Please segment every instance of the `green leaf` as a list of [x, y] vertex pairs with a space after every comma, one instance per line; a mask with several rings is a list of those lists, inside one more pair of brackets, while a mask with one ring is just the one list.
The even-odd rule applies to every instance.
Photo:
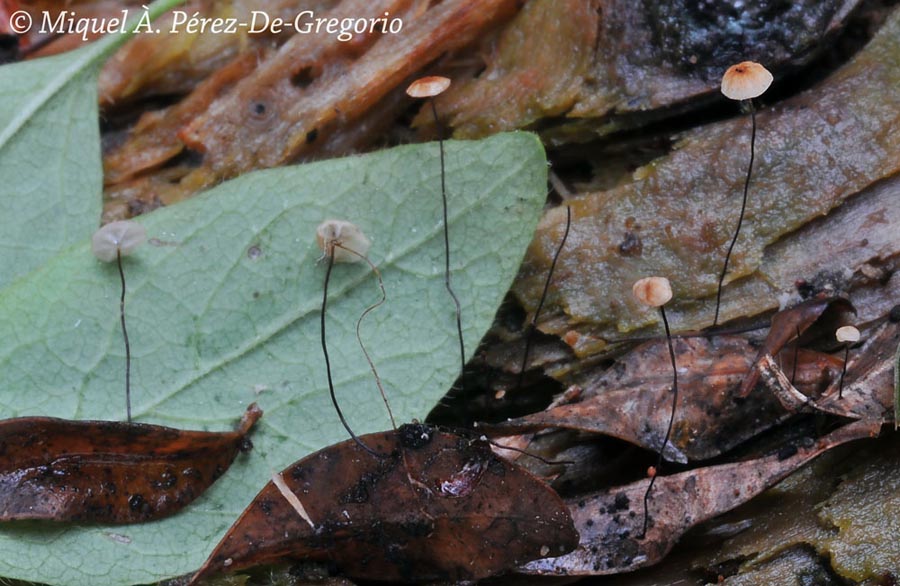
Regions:
[[[82, 240], [97, 228], [101, 210], [102, 172], [97, 111], [97, 73], [105, 58], [128, 38], [128, 34], [113, 34], [83, 48], [54, 57], [0, 66], [0, 287], [36, 268], [62, 249]], [[147, 13], [151, 19], [181, 1], [160, 0], [149, 7]]]
[[[314, 450], [347, 438], [329, 402], [319, 339], [318, 320], [324, 270], [314, 236], [316, 225], [328, 218], [351, 220], [373, 241], [369, 256], [382, 272], [389, 300], [363, 322], [363, 333], [399, 421], [423, 418], [455, 379], [459, 366], [453, 305], [444, 287], [439, 162], [436, 144], [402, 147], [369, 155], [254, 173], [217, 187], [208, 194], [139, 219], [155, 241], [126, 260], [128, 329], [133, 350], [133, 409], [137, 420], [195, 429], [227, 430], [252, 400], [266, 411], [253, 436], [254, 450], [240, 459], [199, 501], [171, 519], [149, 524], [117, 527], [66, 527], [32, 524], [0, 525], [0, 575], [57, 584], [113, 584], [146, 583], [196, 570], [231, 523], [275, 472]], [[96, 262], [86, 241], [51, 258], [38, 270], [0, 291], [0, 407], [4, 416], [45, 415], [84, 419], [124, 419], [123, 350], [118, 322], [118, 281], [115, 267]], [[489, 325], [516, 272], [546, 197], [546, 159], [536, 137], [518, 132], [475, 142], [446, 143], [453, 283], [461, 302], [466, 346], [472, 350]], [[354, 334], [357, 317], [380, 296], [370, 269], [361, 265], [335, 265], [329, 300], [328, 332], [338, 397], [353, 429], [359, 433], [389, 429], [389, 420]]]

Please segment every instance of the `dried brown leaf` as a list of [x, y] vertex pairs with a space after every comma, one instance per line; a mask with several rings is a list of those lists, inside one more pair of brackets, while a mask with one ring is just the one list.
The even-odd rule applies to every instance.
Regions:
[[790, 379], [768, 354], [758, 361], [754, 369], [760, 378], [764, 379], [768, 388], [772, 390], [784, 407], [796, 411], [809, 407], [828, 413], [849, 418], [876, 421], [883, 423], [893, 421], [894, 366], [894, 352], [900, 341], [900, 323], [885, 320], [870, 336], [861, 348], [853, 350], [849, 361], [842, 393], [839, 390], [839, 381], [834, 380], [820, 399], [812, 399], [799, 392], [791, 383]]
[[581, 536], [578, 548], [571, 553], [557, 558], [533, 561], [520, 568], [521, 573], [572, 576], [613, 574], [626, 572], [658, 563], [690, 527], [740, 505], [781, 480], [792, 472], [826, 451], [847, 442], [876, 435], [880, 426], [871, 422], [855, 422], [838, 429], [808, 448], [798, 446], [796, 454], [786, 457], [776, 455], [749, 461], [702, 468], [670, 476], [657, 478], [650, 504], [650, 521], [645, 539], [639, 539], [643, 523], [642, 500], [649, 480], [643, 480], [621, 487], [612, 488], [589, 496], [568, 501], [573, 518]]
[[0, 421], [0, 521], [35, 519], [69, 522], [110, 523], [131, 523], [148, 521], [173, 514], [191, 502], [225, 472], [238, 453], [249, 449], [247, 433], [263, 413], [255, 404], [251, 404], [234, 432], [210, 432], [188, 431], [148, 424], [101, 421], [77, 421], [43, 417], [25, 417]]
[[[671, 437], [664, 454], [667, 459], [682, 462], [711, 458], [772, 427], [791, 415], [770, 392], [760, 391], [743, 400], [738, 399], [737, 390], [750, 369], [754, 348], [745, 338], [723, 335], [709, 338], [703, 337], [678, 338], [673, 341], [679, 373], [679, 398]], [[489, 434], [515, 433], [551, 427], [558, 427], [609, 435], [658, 452], [668, 427], [671, 408], [672, 373], [665, 339], [643, 343], [599, 375], [588, 379], [577, 402], [553, 407], [545, 411], [493, 426], [482, 426]], [[841, 362], [826, 354], [805, 350], [796, 353], [797, 363], [794, 382], [804, 395], [818, 395], [839, 375]], [[794, 372], [795, 351], [792, 347], [778, 356], [787, 372]]]
[[738, 395], [745, 398], [756, 384], [758, 377], [756, 366], [766, 355], [777, 355], [788, 342], [800, 336], [833, 304], [849, 310], [853, 309], [850, 303], [842, 299], [815, 298], [803, 302], [791, 308], [776, 313], [773, 317], [768, 334], [754, 361], [753, 367], [743, 381]]
[[[394, 581], [475, 580], [502, 572], [530, 560], [571, 551], [579, 539], [563, 501], [545, 484], [513, 464], [493, 454], [489, 444], [415, 424], [401, 426], [397, 432], [372, 433], [359, 438], [385, 458], [374, 458], [351, 439], [317, 452], [293, 464], [281, 473], [285, 485], [281, 490], [270, 482], [251, 503], [194, 577], [192, 584], [207, 575], [287, 559], [330, 561], [346, 576]], [[295, 494], [315, 526], [311, 528], [281, 492], [285, 487]]]

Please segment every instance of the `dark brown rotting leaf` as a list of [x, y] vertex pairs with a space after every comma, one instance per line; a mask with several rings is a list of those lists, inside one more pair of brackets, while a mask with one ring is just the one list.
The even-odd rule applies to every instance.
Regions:
[[658, 479], [651, 505], [651, 521], [645, 540], [637, 539], [642, 523], [641, 500], [649, 480], [644, 480], [567, 501], [581, 536], [578, 548], [571, 553], [557, 558], [533, 561], [519, 569], [523, 573], [548, 575], [596, 575], [621, 573], [652, 565], [661, 560], [689, 528], [744, 503], [822, 453], [846, 442], [877, 435], [881, 424], [861, 421], [849, 424], [833, 432], [808, 448], [800, 446], [790, 457], [776, 455], [749, 461], [702, 468]]
[[344, 576], [394, 581], [474, 580], [499, 573], [531, 560], [572, 551], [579, 539], [564, 503], [548, 486], [515, 465], [494, 454], [486, 441], [469, 439], [422, 425], [403, 425], [396, 431], [369, 434], [359, 438], [379, 454], [391, 454], [383, 459], [374, 458], [351, 440], [331, 446], [300, 460], [280, 473], [285, 484], [298, 498], [315, 528], [309, 526], [272, 482], [266, 485], [222, 540], [190, 583], [210, 574], [290, 559], [333, 562]]
[[754, 361], [754, 367], [742, 383], [738, 396], [746, 397], [757, 383], [759, 374], [756, 366], [765, 355], [773, 356], [779, 353], [789, 341], [803, 334], [812, 324], [816, 322], [829, 307], [836, 306], [842, 309], [853, 311], [852, 305], [846, 299], [832, 298], [815, 298], [803, 302], [791, 308], [778, 312], [773, 316], [771, 325], [765, 341], [759, 350]]
[[[664, 454], [667, 459], [682, 462], [714, 457], [784, 420], [792, 413], [781, 407], [771, 392], [757, 392], [745, 400], [736, 400], [737, 389], [751, 367], [753, 348], [747, 340], [737, 336], [723, 335], [712, 338], [698, 337], [674, 339], [674, 345], [679, 372], [680, 395], [672, 435]], [[479, 428], [490, 434], [515, 433], [551, 427], [559, 427], [609, 435], [658, 452], [666, 430], [671, 408], [671, 368], [664, 339], [642, 344], [598, 376], [588, 381], [577, 402], [553, 407], [545, 411], [500, 424]], [[822, 392], [840, 372], [841, 362], [827, 354], [802, 349], [797, 355], [796, 382], [804, 394], [815, 396]], [[781, 353], [786, 371], [793, 371], [794, 352], [792, 348]]]
[[155, 425], [102, 421], [78, 421], [41, 417], [14, 418], [0, 421], [0, 521], [32, 519], [72, 522], [105, 523], [132, 523], [153, 520], [175, 513], [201, 494], [228, 469], [238, 452], [251, 448], [247, 434], [263, 412], [253, 403], [245, 412], [235, 432], [186, 431]]
[[764, 356], [756, 365], [757, 375], [766, 381], [767, 387], [772, 390], [785, 408], [798, 410], [809, 407], [835, 415], [856, 419], [872, 420], [884, 423], [893, 421], [893, 362], [895, 349], [900, 341], [900, 324], [887, 320], [875, 330], [861, 348], [854, 352], [848, 367], [842, 397], [838, 392], [838, 381], [833, 381], [820, 399], [808, 398], [794, 387], [785, 373], [769, 355]]

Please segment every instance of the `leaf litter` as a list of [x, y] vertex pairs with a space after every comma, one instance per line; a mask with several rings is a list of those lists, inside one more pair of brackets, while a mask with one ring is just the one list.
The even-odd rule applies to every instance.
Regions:
[[[816, 442], [809, 438], [780, 445], [775, 456], [729, 464], [707, 466], [664, 477], [656, 477], [646, 540], [640, 538], [643, 515], [640, 501], [652, 479], [567, 498], [582, 540], [577, 551], [553, 560], [540, 560], [527, 564], [522, 571], [535, 574], [584, 575], [617, 574], [652, 565], [664, 558], [688, 528], [741, 505], [819, 455], [848, 441], [877, 436], [883, 425], [892, 422], [893, 364], [895, 347], [900, 340], [900, 320], [886, 318], [865, 330], [865, 342], [849, 363], [843, 397], [837, 397], [842, 360], [821, 352], [784, 346], [784, 331], [819, 329], [817, 321], [835, 300], [816, 300], [786, 311], [773, 319], [773, 333], [762, 346], [781, 350], [779, 362], [767, 353], [753, 363], [746, 340], [732, 336], [688, 337], [677, 340], [676, 347], [692, 343], [741, 343], [739, 375], [733, 378], [727, 402], [737, 399], [736, 405], [766, 399], [774, 416], [763, 411], [744, 413], [733, 423], [720, 426], [715, 409], [697, 413], [698, 437], [727, 438], [731, 447], [742, 443], [727, 437], [729, 431], [745, 440], [801, 411], [816, 410], [856, 420]], [[594, 409], [579, 414], [578, 404], [551, 407], [548, 411], [486, 428], [489, 433], [553, 426], [556, 414], [560, 426], [603, 433], [622, 419], [627, 420], [642, 394], [635, 386], [628, 394], [631, 404], [616, 395], [615, 385], [585, 401]], [[610, 379], [636, 380], [646, 376], [651, 385], [658, 384], [655, 410], [664, 412], [671, 381], [665, 359], [663, 341], [654, 341], [640, 346], [622, 360], [633, 368], [609, 368]], [[752, 368], [762, 374], [748, 398], [737, 397], [740, 382]], [[634, 421], [656, 418], [656, 443], [644, 446], [658, 451], [667, 415], [644, 413]], [[697, 365], [688, 359], [678, 362], [686, 371], [680, 378], [683, 390], [692, 388], [689, 382]], [[744, 435], [741, 426], [756, 419], [760, 429]], [[815, 381], [805, 395], [796, 389], [811, 375]], [[640, 362], [649, 346], [657, 346], [652, 361]], [[679, 405], [679, 412], [691, 413], [697, 405]], [[829, 366], [830, 375], [820, 376], [823, 362]], [[568, 419], [565, 407], [575, 407]], [[721, 452], [713, 449], [706, 458]], [[791, 357], [799, 362], [796, 370]], [[642, 444], [626, 436], [631, 443]]]
[[[593, 575], [627, 572], [659, 562], [690, 527], [739, 506], [820, 454], [850, 440], [877, 435], [882, 425], [892, 421], [893, 365], [895, 348], [900, 340], [900, 320], [886, 318], [866, 329], [864, 347], [855, 350], [848, 367], [843, 397], [839, 393], [842, 358], [799, 346], [814, 343], [835, 330], [833, 324], [853, 308], [844, 299], [813, 299], [776, 314], [756, 357], [748, 337], [722, 334], [686, 335], [674, 341], [682, 393], [671, 445], [666, 446], [665, 455], [672, 460], [707, 459], [722, 454], [803, 411], [814, 409], [860, 422], [850, 424], [815, 443], [812, 439], [782, 445], [775, 456], [732, 464], [707, 466], [665, 477], [653, 475], [649, 479], [567, 499], [582, 539], [578, 551], [559, 558], [528, 563], [522, 571], [536, 574]], [[544, 412], [480, 428], [492, 435], [560, 427], [606, 434], [658, 451], [667, 428], [669, 392], [673, 383], [664, 340], [653, 340], [635, 348], [607, 370], [588, 389], [577, 389], [570, 404], [553, 405]], [[653, 481], [658, 483], [650, 501], [649, 529], [642, 540], [643, 511], [639, 503]], [[741, 396], [741, 389], [751, 373], [756, 373], [748, 397]]]
[[[319, 352], [308, 342], [316, 328], [316, 300], [321, 298], [321, 267], [316, 265], [315, 225], [333, 215], [357, 219], [374, 242], [370, 255], [377, 261], [398, 312], [365, 333], [374, 358], [385, 367], [384, 384], [400, 398], [399, 418], [422, 417], [453, 379], [460, 365], [452, 350], [459, 342], [446, 331], [444, 283], [435, 260], [441, 256], [437, 145], [427, 145], [251, 175], [218, 187], [216, 193], [140, 218], [147, 231], [177, 245], [146, 247], [129, 275], [129, 334], [141, 353], [136, 362], [135, 385], [143, 390], [134, 416], [210, 425], [230, 407], [254, 397], [267, 412], [266, 423], [253, 437], [260, 458], [240, 458], [229, 483], [216, 483], [199, 504], [160, 522], [129, 526], [130, 547], [108, 538], [108, 530], [85, 525], [58, 527], [52, 535], [41, 530], [25, 541], [19, 524], [5, 524], [0, 535], [4, 575], [56, 583], [65, 575], [75, 580], [113, 583], [148, 582], [198, 569], [230, 519], [246, 506], [271, 472], [266, 464], [282, 468], [307, 446], [311, 450], [341, 439], [340, 427], [332, 425]], [[11, 332], [0, 352], [13, 367], [1, 370], [7, 377], [5, 407], [20, 412], [48, 412], [47, 396], [62, 397], [51, 405], [55, 413], [114, 419], [120, 410], [121, 352], [108, 348], [120, 326], [111, 301], [110, 271], [88, 255], [86, 241], [58, 254], [51, 265], [1, 291], [0, 313]], [[485, 328], [513, 276], [545, 195], [546, 163], [536, 138], [518, 134], [491, 138], [485, 143], [446, 143], [447, 188], [452, 197], [449, 221], [451, 232], [490, 235], [490, 248], [462, 248], [453, 256], [455, 282], [464, 283], [461, 299], [466, 318], [463, 333], [471, 345]], [[380, 399], [372, 396], [367, 370], [358, 354], [339, 352], [338, 394], [357, 397], [346, 415], [365, 434], [385, 422], [372, 414]], [[336, 271], [331, 310], [338, 324], [356, 317], [368, 302], [369, 288], [355, 286], [367, 279], [367, 271], [345, 266]], [[21, 378], [23, 369], [37, 362], [44, 367], [33, 372], [60, 372], [52, 379]], [[352, 333], [339, 326], [332, 336], [341, 347], [356, 343]], [[318, 378], [318, 387], [299, 393], [288, 381], [301, 381]], [[70, 367], [82, 363], [98, 365], [87, 374]], [[426, 350], [408, 335], [412, 330], [429, 343]], [[333, 192], [335, 175], [343, 177], [343, 192]], [[261, 384], [271, 389], [257, 397], [252, 391]], [[310, 237], [298, 247], [298, 231]], [[89, 556], [95, 561], [88, 565], [74, 563]], [[390, 207], [396, 211], [391, 216], [376, 212]], [[81, 352], [97, 354], [78, 361]]]
[[227, 470], [238, 453], [249, 451], [252, 445], [247, 435], [263, 412], [251, 403], [234, 432], [185, 431], [156, 425], [107, 421], [71, 420], [42, 417], [13, 418], [0, 421], [0, 521], [31, 520], [115, 524], [145, 522], [174, 514], [198, 497]]
[[358, 438], [384, 457], [373, 457], [351, 439], [329, 447], [296, 462], [279, 473], [286, 488], [297, 497], [311, 522], [304, 520], [274, 481], [267, 484], [235, 523], [190, 583], [195, 583], [208, 574], [290, 559], [333, 562], [345, 576], [393, 581], [480, 580], [532, 560], [571, 551], [579, 541], [566, 506], [550, 487], [524, 470], [493, 453], [488, 442], [442, 431], [422, 424], [407, 424], [394, 431], [364, 435]]
[[580, 536], [578, 548], [571, 553], [554, 559], [533, 561], [523, 566], [520, 571], [527, 574], [574, 576], [612, 574], [630, 571], [659, 562], [690, 527], [732, 509], [754, 497], [822, 453], [847, 442], [877, 435], [880, 425], [869, 420], [846, 425], [807, 447], [797, 445], [795, 454], [784, 457], [783, 453], [755, 460], [706, 467], [657, 479], [657, 489], [652, 500], [649, 528], [644, 539], [638, 539], [644, 515], [639, 505], [650, 479], [567, 500]]
[[[636, 170], [629, 182], [606, 191], [582, 194], [572, 201], [571, 253], [561, 259], [558, 275], [548, 297], [541, 330], [562, 337], [573, 331], [586, 341], [574, 350], [581, 356], [601, 351], [615, 338], [648, 326], [656, 321], [654, 313], [640, 310], [628, 295], [630, 284], [647, 273], [672, 277], [675, 297], [669, 312], [676, 329], [695, 330], [711, 325], [717, 278], [732, 229], [720, 221], [737, 215], [733, 194], [739, 194], [746, 174], [748, 138], [735, 140], [745, 132], [746, 120], [739, 118], [709, 124], [681, 135], [677, 147], [668, 155]], [[867, 47], [836, 72], [812, 88], [758, 112], [758, 162], [754, 170], [753, 191], [738, 248], [725, 283], [722, 311], [723, 321], [762, 314], [779, 306], [779, 300], [794, 292], [797, 279], [813, 280], [821, 269], [851, 254], [855, 263], [845, 268], [858, 272], [867, 261], [876, 266], [898, 255], [897, 243], [888, 227], [869, 222], [875, 234], [885, 233], [890, 244], [881, 250], [865, 247], [834, 248], [847, 239], [854, 240], [839, 223], [832, 226], [837, 233], [821, 251], [820, 263], [810, 263], [814, 274], [781, 273], [778, 264], [796, 264], [814, 249], [792, 247], [772, 263], [766, 256], [767, 248], [791, 239], [794, 232], [897, 173], [900, 142], [897, 68], [890, 67], [900, 53], [900, 15], [895, 10]], [[534, 309], [555, 245], [552, 236], [561, 230], [563, 215], [552, 210], [543, 218], [513, 292], [529, 312]], [[634, 258], [621, 245], [630, 238], [641, 243], [642, 253]]]
[[884, 422], [894, 422], [894, 402], [895, 350], [900, 342], [900, 325], [896, 320], [888, 319], [868, 333], [868, 339], [847, 363], [846, 381], [841, 392], [838, 380], [834, 380], [819, 398], [809, 397], [799, 392], [785, 373], [769, 355], [765, 355], [753, 369], [766, 381], [767, 388], [771, 389], [785, 408], [797, 411], [807, 408], [846, 418]]
[[[763, 357], [763, 360], [767, 360], [767, 358], [765, 357]], [[759, 362], [760, 365], [764, 363], [760, 362]], [[799, 350], [797, 355], [799, 356]]]
[[[744, 401], [738, 397], [738, 389], [752, 368], [753, 347], [746, 338], [732, 335], [719, 335], [712, 337], [682, 337], [673, 339], [678, 367], [680, 393], [672, 436], [664, 451], [665, 459], [682, 463], [715, 457], [791, 417], [793, 413], [781, 406], [773, 393], [758, 389]], [[671, 410], [669, 394], [672, 377], [665, 340], [653, 340], [640, 345], [603, 372], [583, 382], [581, 390], [573, 401], [533, 414], [501, 423], [481, 426], [482, 430], [493, 435], [518, 433], [556, 427], [609, 435], [654, 451], [661, 449]], [[803, 396], [821, 393], [840, 372], [840, 362], [827, 354], [803, 349], [796, 356], [795, 381]], [[788, 372], [794, 371], [795, 350], [791, 347], [778, 355]]]
[[[513, 463], [495, 455], [486, 438], [472, 439], [416, 423], [397, 427], [381, 379], [360, 334], [362, 320], [387, 300], [382, 274], [366, 255], [371, 242], [354, 224], [341, 220], [328, 220], [316, 228], [317, 244], [327, 258], [320, 315], [320, 338], [331, 400], [336, 414], [351, 439], [320, 451], [277, 473], [236, 522], [191, 581], [192, 585], [208, 574], [294, 559], [335, 564], [345, 576], [407, 582], [477, 580], [510, 570], [528, 560], [563, 554], [574, 549], [578, 536], [562, 499], [547, 485]], [[378, 282], [382, 297], [363, 311], [356, 323], [356, 336], [391, 419], [393, 431], [359, 437], [350, 429], [335, 395], [326, 336], [328, 289], [334, 265], [338, 262], [367, 263]], [[465, 357], [459, 302], [450, 282], [450, 258], [443, 142], [440, 149], [444, 236], [444, 286], [455, 305], [460, 357], [464, 369]]]
[[[817, 442], [811, 440], [780, 449], [777, 455], [755, 461], [707, 467], [661, 478], [655, 477], [592, 495], [582, 495], [569, 503], [581, 537], [578, 551], [552, 560], [544, 559], [526, 564], [521, 572], [538, 574], [591, 575], [625, 572], [659, 562], [690, 527], [739, 506], [820, 454], [848, 441], [877, 435], [883, 421], [866, 417], [861, 423], [848, 425]], [[342, 520], [334, 502], [311, 514], [297, 495], [312, 495], [312, 502], [318, 505], [319, 495], [310, 491], [324, 476], [314, 473], [314, 481], [300, 487], [290, 487], [284, 478], [301, 476], [313, 468], [300, 462], [276, 476], [230, 531], [194, 580], [216, 570], [232, 570], [291, 557], [335, 562], [347, 575], [409, 581], [483, 578], [510, 567], [508, 561], [491, 556], [499, 565], [481, 573], [471, 564], [467, 574], [452, 566], [431, 568], [439, 558], [452, 565], [452, 558], [433, 550], [398, 556], [397, 549], [408, 549], [415, 532], [405, 529], [389, 538], [382, 535], [384, 520], [394, 517], [380, 509], [357, 528], [341, 536], [355, 542], [374, 542], [378, 545], [360, 561], [358, 547], [346, 552], [330, 538], [335, 529], [316, 525], [317, 515], [345, 525], [353, 516], [344, 508]], [[840, 363], [827, 354], [785, 346], [792, 336], [800, 337], [832, 306], [849, 307], [844, 300], [816, 299], [776, 314], [768, 335], [755, 362], [746, 339], [737, 336], [683, 337], [678, 340], [680, 358], [688, 354], [681, 346], [701, 350], [693, 360], [680, 363], [691, 374], [705, 358], [706, 376], [730, 374], [730, 394], [713, 385], [695, 385], [749, 410], [715, 427], [732, 436], [732, 443], [704, 456], [716, 455], [789, 417], [795, 411], [785, 409], [768, 419], [756, 403], [744, 400], [736, 393], [749, 372], [766, 363], [767, 350], [781, 352], [797, 383], [807, 385], [811, 396], [833, 386]], [[453, 496], [469, 491], [474, 477], [480, 476], [481, 465], [469, 462], [455, 467], [459, 471], [439, 483], [411, 479], [411, 470], [417, 466], [393, 453], [394, 467], [406, 470], [397, 477], [396, 490], [433, 494], [430, 484]], [[346, 495], [364, 488], [366, 504], [371, 480], [388, 474], [381, 472], [348, 473], [330, 452], [320, 457], [356, 483], [350, 488], [328, 493], [340, 506], [352, 501]], [[643, 354], [637, 350], [628, 356], [637, 359], [631, 378], [644, 384], [648, 372], [665, 364], [659, 342], [649, 342], [654, 351]], [[646, 497], [651, 482], [660, 481], [651, 505], [652, 515], [638, 514], [634, 504]], [[280, 513], [289, 521], [275, 520], [276, 529], [265, 530], [275, 494], [282, 496]], [[765, 388], [775, 383], [765, 376], [755, 394], [777, 407], [778, 391]], [[664, 419], [665, 409], [653, 404], [635, 420]], [[601, 405], [594, 413], [636, 413], [631, 406]], [[442, 542], [442, 532], [431, 525], [422, 532], [426, 543]], [[765, 422], [759, 427], [741, 435], [730, 433], [743, 421]], [[694, 421], [698, 427], [719, 410], [705, 405]], [[649, 393], [626, 387], [628, 399], [644, 396], [666, 397], [664, 393]], [[495, 506], [509, 494], [495, 491], [486, 497]], [[666, 422], [660, 420], [654, 448], [658, 449]], [[370, 440], [343, 444], [359, 452]], [[725, 350], [709, 359], [711, 345], [724, 345]], [[403, 451], [406, 426], [400, 429], [399, 449]], [[717, 439], [716, 434], [696, 431], [691, 435]], [[473, 552], [467, 552], [462, 560], [482, 560]], [[623, 368], [608, 371], [627, 380]], [[660, 372], [661, 385], [668, 387], [669, 377]], [[822, 377], [822, 364], [830, 364], [831, 372]], [[552, 409], [542, 415], [551, 415], [543, 425], [553, 425]], [[549, 550], [545, 544], [537, 557], [546, 558]], [[729, 367], [717, 369], [709, 363], [730, 363]], [[696, 410], [698, 404], [683, 396], [683, 400]], [[495, 433], [504, 429], [502, 425], [486, 428]], [[397, 526], [409, 528], [409, 520], [400, 520]], [[379, 566], [399, 562], [400, 569]], [[579, 516], [579, 509], [597, 509]], [[371, 453], [363, 459], [378, 463]], [[608, 400], [611, 390], [598, 396]], [[326, 533], [325, 546], [317, 541]], [[591, 414], [582, 416], [582, 421], [591, 421]], [[479, 533], [482, 527], [465, 525]], [[293, 527], [282, 534], [280, 527]], [[424, 517], [435, 519], [430, 510]], [[374, 451], [385, 451], [381, 444]]]
[[778, 312], [773, 316], [767, 335], [747, 376], [742, 381], [738, 396], [746, 397], [755, 385], [758, 377], [756, 367], [760, 360], [767, 355], [777, 355], [788, 342], [802, 336], [822, 315], [829, 307], [837, 307], [846, 311], [856, 311], [847, 300], [841, 299], [815, 298], [800, 303], [792, 308]]

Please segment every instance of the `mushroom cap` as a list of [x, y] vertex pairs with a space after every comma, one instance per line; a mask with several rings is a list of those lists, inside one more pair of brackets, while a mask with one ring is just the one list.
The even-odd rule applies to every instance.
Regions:
[[425, 98], [437, 96], [445, 91], [451, 84], [451, 79], [441, 76], [426, 76], [418, 79], [412, 82], [406, 90], [407, 95], [414, 98]]
[[316, 243], [326, 256], [333, 254], [335, 263], [348, 263], [361, 262], [371, 246], [371, 242], [357, 226], [349, 221], [331, 219], [321, 222], [316, 229]]
[[844, 343], [848, 342], [853, 343], [858, 342], [860, 338], [860, 332], [855, 326], [842, 326], [836, 330], [835, 334], [837, 341]]
[[92, 253], [100, 260], [104, 262], [111, 262], [117, 258], [117, 249], [123, 257], [131, 254], [134, 250], [146, 241], [146, 230], [142, 225], [130, 220], [112, 222], [101, 227], [92, 235], [91, 246]]
[[729, 67], [723, 76], [721, 86], [721, 92], [728, 98], [734, 100], [742, 100], [751, 99], [759, 96], [767, 90], [773, 81], [773, 76], [765, 67], [758, 63], [750, 61], [745, 61]]
[[667, 278], [654, 276], [640, 279], [633, 284], [632, 291], [635, 298], [642, 304], [652, 307], [660, 307], [664, 305], [671, 299], [673, 295], [669, 280]]

